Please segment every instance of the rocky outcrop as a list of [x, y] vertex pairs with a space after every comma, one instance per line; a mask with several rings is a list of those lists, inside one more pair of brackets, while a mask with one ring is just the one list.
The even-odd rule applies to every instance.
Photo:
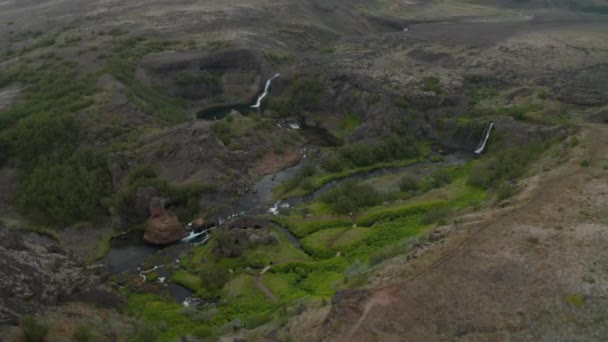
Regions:
[[150, 243], [158, 245], [164, 245], [173, 243], [187, 236], [188, 232], [183, 228], [177, 217], [171, 214], [165, 210], [161, 203], [161, 200], [157, 198], [153, 198], [150, 204], [150, 210], [151, 216], [148, 222], [148, 225], [143, 239]]
[[216, 97], [223, 103], [248, 103], [254, 100], [257, 94], [271, 75], [271, 67], [260, 52], [249, 49], [238, 49], [230, 48], [212, 52], [165, 52], [146, 56], [139, 65], [137, 71], [137, 77], [145, 83], [165, 88], [170, 94], [192, 101], [202, 101], [204, 106], [211, 105]]
[[100, 265], [87, 267], [74, 256], [69, 254], [56, 245], [45, 247], [24, 240], [22, 232], [0, 228], [0, 273], [2, 277], [0, 284], [0, 324], [13, 324], [18, 322], [20, 316], [27, 314], [35, 314], [43, 311], [50, 306], [55, 306], [70, 301], [78, 301], [113, 307], [120, 306], [123, 302], [122, 298], [112, 287], [105, 283], [106, 274], [105, 267]]

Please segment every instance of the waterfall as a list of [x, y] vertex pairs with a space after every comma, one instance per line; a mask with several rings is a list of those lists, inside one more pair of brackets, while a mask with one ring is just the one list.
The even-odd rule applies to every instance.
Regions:
[[280, 74], [278, 73], [272, 77], [267, 81], [263, 92], [258, 98], [256, 104], [251, 106], [253, 108], [260, 108], [262, 103], [263, 99], [268, 95], [272, 80], [280, 76]]
[[479, 154], [483, 153], [485, 149], [488, 140], [490, 136], [492, 130], [494, 126], [494, 122], [490, 122], [490, 123], [484, 130], [483, 134], [483, 138], [474, 153]]
[[180, 240], [183, 242], [189, 242], [193, 240], [202, 235], [207, 233], [207, 230], [203, 230], [205, 231], [198, 232], [198, 233], [191, 231], [188, 236], [185, 237]]

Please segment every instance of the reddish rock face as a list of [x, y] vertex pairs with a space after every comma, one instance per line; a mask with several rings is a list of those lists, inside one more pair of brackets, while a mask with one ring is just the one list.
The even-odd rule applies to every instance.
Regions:
[[165, 212], [163, 216], [154, 217], [149, 220], [147, 228], [143, 239], [153, 244], [160, 245], [171, 244], [187, 236], [188, 232], [182, 227], [179, 221], [176, 217]]
[[187, 236], [188, 232], [183, 228], [177, 217], [167, 212], [163, 207], [160, 200], [157, 198], [152, 198], [150, 205], [150, 210], [151, 216], [148, 222], [148, 226], [144, 235], [144, 240], [157, 245], [164, 245], [173, 243]]

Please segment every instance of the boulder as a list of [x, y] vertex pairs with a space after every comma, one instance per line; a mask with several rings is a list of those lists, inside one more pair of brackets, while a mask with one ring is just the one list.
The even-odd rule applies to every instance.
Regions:
[[152, 218], [148, 221], [148, 226], [144, 235], [144, 240], [153, 244], [160, 245], [164, 245], [173, 243], [187, 236], [188, 232], [183, 228], [178, 219], [174, 215], [166, 214], [158, 217]]

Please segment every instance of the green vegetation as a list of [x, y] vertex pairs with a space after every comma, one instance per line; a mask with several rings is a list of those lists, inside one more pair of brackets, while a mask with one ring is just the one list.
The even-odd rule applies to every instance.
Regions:
[[113, 56], [109, 58], [105, 71], [113, 76], [124, 84], [127, 88], [127, 94], [130, 100], [148, 114], [151, 115], [168, 124], [175, 124], [185, 120], [184, 101], [169, 95], [161, 89], [149, 87], [145, 85], [135, 78], [135, 66], [141, 57], [147, 54], [167, 50], [175, 46], [176, 42], [165, 40], [155, 40], [142, 36], [126, 36], [128, 37], [114, 39]]
[[173, 210], [174, 214], [181, 220], [188, 220], [200, 212], [199, 197], [202, 193], [212, 193], [216, 191], [215, 187], [198, 184], [193, 184], [181, 186], [173, 186], [163, 179], [159, 178], [149, 166], [141, 165], [133, 169], [129, 176], [127, 185], [113, 196], [112, 202], [114, 206], [119, 212], [132, 217], [136, 217], [134, 210], [135, 197], [137, 193], [137, 189], [141, 187], [152, 187], [156, 189], [159, 195], [173, 200], [176, 206]]
[[100, 204], [102, 199], [111, 196], [111, 178], [107, 170], [104, 158], [95, 152], [82, 150], [76, 152], [66, 160], [60, 163], [55, 160], [45, 161], [34, 167], [29, 175], [22, 180], [16, 198], [16, 202], [21, 211], [29, 216], [34, 222], [58, 225], [67, 225], [76, 221], [92, 221], [103, 216], [106, 212]]
[[427, 76], [429, 77], [424, 77], [421, 82], [421, 86], [423, 91], [429, 91], [433, 92], [437, 94], [441, 94], [443, 93], [443, 89], [441, 87], [441, 83], [439, 78], [434, 76]]
[[[302, 303], [317, 303], [332, 297], [339, 288], [363, 285], [374, 266], [384, 261], [409, 252], [416, 245], [427, 240], [425, 231], [434, 225], [448, 223], [451, 215], [480, 204], [488, 198], [487, 192], [479, 186], [469, 184], [470, 174], [491, 158], [469, 162], [465, 165], [438, 169], [418, 181], [401, 176], [393, 177], [396, 183], [408, 183], [401, 192], [404, 196], [386, 197], [364, 183], [349, 183], [338, 187], [303, 207], [294, 209], [276, 218], [299, 238], [305, 253], [295, 248], [283, 233], [277, 228], [278, 244], [260, 245], [235, 244], [234, 235], [216, 233], [211, 242], [188, 253], [182, 260], [184, 270], [175, 274], [173, 280], [193, 289], [200, 297], [221, 299], [215, 305], [201, 309], [180, 308], [169, 300], [150, 295], [130, 295], [129, 306], [133, 313], [141, 312], [144, 320], [150, 322], [167, 322], [169, 329], [159, 334], [160, 339], [169, 341], [181, 333], [188, 332], [197, 336], [212, 337], [235, 327], [255, 328], [270, 322], [281, 322], [296, 312], [292, 309]], [[343, 199], [357, 213], [350, 218], [349, 211], [340, 209]], [[308, 178], [316, 176], [313, 167], [302, 171], [302, 177]], [[273, 265], [264, 275], [259, 275], [259, 271], [267, 265]], [[314, 213], [311, 217], [302, 213]]]
[[399, 184], [399, 186], [400, 190], [404, 192], [414, 191], [414, 192], [419, 190], [420, 189], [420, 185], [417, 179], [410, 175], [406, 175], [405, 177], [404, 175]]
[[403, 108], [409, 108], [410, 106], [409, 100], [405, 97], [403, 96], [399, 96], [401, 97], [397, 97], [394, 101], [396, 106]]
[[290, 113], [306, 111], [313, 111], [319, 109], [319, 105], [321, 97], [322, 85], [322, 80], [320, 75], [297, 74], [293, 77], [289, 86], [281, 97], [269, 97], [268, 99], [267, 108], [271, 109], [282, 115], [289, 115]]
[[581, 294], [569, 294], [565, 296], [566, 301], [577, 308], [582, 308], [585, 304], [585, 300], [586, 302], [585, 296]]
[[48, 325], [38, 322], [34, 317], [30, 316], [24, 316], [21, 320], [20, 324], [24, 339], [28, 342], [43, 342], [45, 338], [48, 333], [49, 329]]
[[553, 141], [536, 141], [522, 147], [512, 148], [501, 151], [482, 161], [475, 165], [471, 171], [468, 181], [469, 184], [479, 186], [485, 189], [493, 188], [497, 188], [508, 182], [513, 181], [525, 174], [529, 165], [540, 157], [543, 152], [552, 145]]
[[335, 132], [337, 137], [344, 138], [350, 136], [354, 131], [357, 127], [361, 125], [363, 121], [358, 115], [351, 113], [347, 113], [340, 124], [339, 129]]
[[283, 64], [288, 62], [292, 60], [293, 58], [294, 57], [289, 54], [281, 51], [277, 51], [265, 50], [264, 53], [264, 57], [271, 63], [277, 65]]
[[350, 181], [330, 191], [321, 197], [321, 201], [330, 206], [335, 213], [345, 215], [353, 214], [359, 211], [361, 208], [370, 207], [381, 203], [382, 199], [379, 193], [372, 187], [368, 185], [359, 184], [354, 181]]
[[528, 104], [526, 105], [522, 105], [506, 107], [496, 108], [477, 108], [473, 111], [472, 115], [477, 116], [509, 116], [515, 118], [513, 119], [522, 120], [529, 119], [527, 114], [538, 112], [544, 108], [538, 104]]
[[92, 340], [93, 336], [91, 330], [87, 325], [83, 324], [79, 324], [76, 328], [74, 332], [74, 339], [78, 342], [87, 342]]

